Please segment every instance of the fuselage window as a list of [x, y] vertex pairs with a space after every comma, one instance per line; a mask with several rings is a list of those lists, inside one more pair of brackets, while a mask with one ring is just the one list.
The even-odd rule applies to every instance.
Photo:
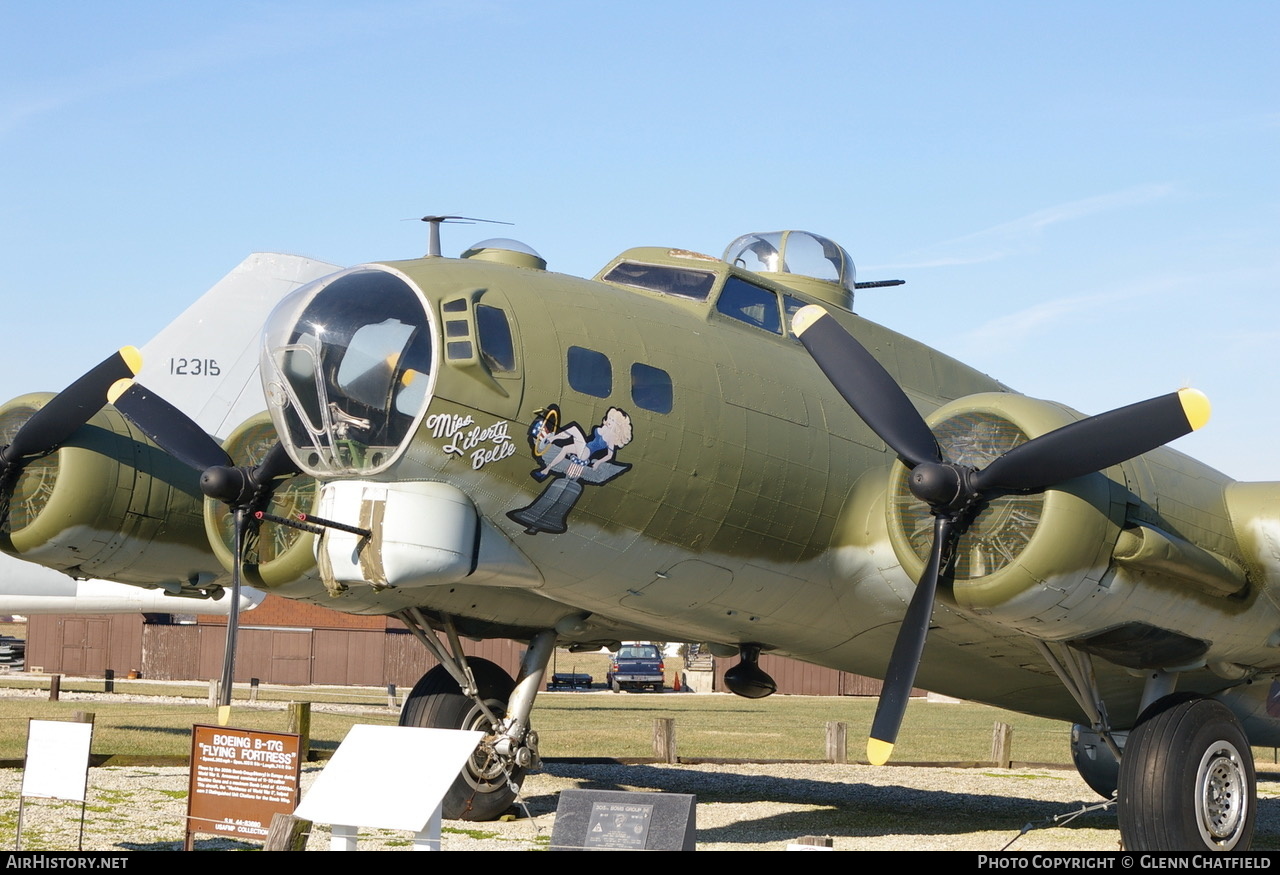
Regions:
[[782, 334], [780, 313], [777, 295], [771, 291], [752, 284], [731, 275], [726, 281], [715, 307], [719, 312], [734, 319], [775, 334]]
[[573, 346], [568, 348], [567, 363], [569, 384], [575, 390], [584, 394], [602, 398], [608, 397], [612, 391], [612, 370], [610, 361], [604, 354], [581, 347]]
[[653, 265], [631, 262], [622, 262], [616, 266], [604, 277], [605, 281], [699, 301], [706, 300], [715, 282], [716, 276], [713, 272], [658, 265]]
[[497, 372], [507, 372], [515, 370], [515, 354], [511, 330], [504, 311], [499, 308], [481, 304], [475, 307], [475, 314], [481, 358], [491, 370]]
[[671, 412], [673, 405], [673, 389], [670, 375], [664, 370], [636, 362], [631, 368], [631, 393], [633, 401], [638, 407], [663, 414]]

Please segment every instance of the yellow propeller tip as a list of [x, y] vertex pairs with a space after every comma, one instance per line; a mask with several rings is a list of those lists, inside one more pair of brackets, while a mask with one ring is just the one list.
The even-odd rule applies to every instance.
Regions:
[[131, 379], [121, 379], [114, 382], [109, 388], [107, 394], [107, 403], [114, 404], [120, 396], [132, 386], [134, 381]]
[[812, 324], [827, 314], [826, 310], [818, 305], [809, 304], [803, 307], [796, 312], [792, 319], [792, 331], [799, 338]]
[[119, 350], [119, 354], [135, 377], [141, 371], [143, 363], [141, 353], [136, 347], [130, 346], [126, 346]]
[[1210, 418], [1211, 408], [1209, 400], [1205, 394], [1195, 389], [1185, 388], [1178, 391], [1178, 395], [1185, 415], [1192, 430], [1197, 430], [1204, 426]]
[[218, 725], [225, 727], [229, 725], [231, 716], [231, 706], [221, 705], [217, 709], [217, 713]]
[[868, 738], [867, 751], [868, 759], [871, 764], [876, 766], [883, 765], [890, 759], [894, 747], [893, 743], [887, 742], [873, 738]]

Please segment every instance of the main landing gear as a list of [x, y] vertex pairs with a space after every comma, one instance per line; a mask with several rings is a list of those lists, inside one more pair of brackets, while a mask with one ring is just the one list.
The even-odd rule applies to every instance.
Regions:
[[529, 715], [555, 645], [556, 633], [550, 630], [539, 633], [530, 643], [521, 665], [519, 682], [514, 681], [503, 669], [488, 660], [464, 656], [451, 622], [445, 621], [452, 652], [446, 652], [416, 608], [402, 613], [401, 618], [441, 663], [421, 678], [405, 700], [398, 725], [482, 731], [486, 734], [443, 799], [443, 818], [478, 821], [495, 820], [514, 803], [527, 770], [540, 765], [537, 733], [530, 728]]
[[1223, 704], [1211, 699], [1176, 694], [1162, 698], [1144, 712], [1121, 754], [1118, 802], [1121, 833], [1126, 849], [1158, 851], [1219, 850], [1247, 850], [1251, 841], [1256, 813], [1256, 777], [1249, 743], [1234, 715]]
[[1078, 727], [1073, 734], [1073, 757], [1083, 778], [1103, 796], [1116, 799], [1122, 844], [1129, 851], [1247, 851], [1252, 839], [1257, 808], [1255, 771], [1250, 745], [1236, 716], [1221, 702], [1191, 693], [1173, 693], [1177, 675], [1153, 670], [1148, 675], [1138, 719], [1129, 734], [1113, 733], [1098, 691], [1089, 655], [1063, 646], [1056, 655], [1045, 642], [1038, 642], [1042, 652], [1089, 717], [1093, 728]]

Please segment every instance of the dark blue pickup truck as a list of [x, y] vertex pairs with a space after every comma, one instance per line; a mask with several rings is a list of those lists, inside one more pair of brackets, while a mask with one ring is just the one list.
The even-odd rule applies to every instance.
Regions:
[[629, 644], [621, 647], [612, 660], [610, 670], [607, 674], [607, 682], [615, 693], [625, 689], [639, 690], [647, 688], [657, 691], [663, 690], [665, 675], [665, 667], [659, 647], [651, 644]]

